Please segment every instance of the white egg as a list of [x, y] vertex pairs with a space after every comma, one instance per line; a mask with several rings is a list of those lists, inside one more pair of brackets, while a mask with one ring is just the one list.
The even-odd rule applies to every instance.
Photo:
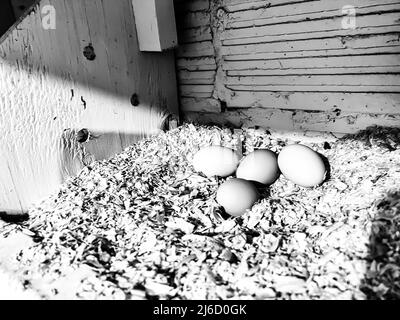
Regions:
[[244, 214], [246, 210], [251, 209], [254, 204], [259, 198], [259, 194], [255, 186], [250, 182], [246, 180], [234, 178], [227, 181], [220, 186], [217, 192], [216, 200], [225, 210], [229, 215], [235, 216], [240, 216]]
[[235, 173], [240, 160], [239, 155], [232, 149], [224, 147], [218, 146], [211, 146], [200, 149], [194, 156], [192, 163], [194, 168], [197, 172], [201, 172], [208, 177], [217, 176], [223, 177], [227, 177]]
[[299, 144], [293, 144], [295, 145], [290, 145], [283, 148], [278, 157], [278, 165], [283, 175], [297, 185], [305, 187], [313, 187], [321, 184], [325, 180], [326, 174], [326, 167], [320, 155], [309, 147]]
[[254, 181], [264, 185], [271, 185], [278, 179], [279, 175], [279, 170], [277, 160], [277, 155], [273, 152], [269, 150], [264, 149], [260, 149], [253, 152], [246, 156], [240, 163], [236, 173], [237, 178], [246, 179], [244, 180]]

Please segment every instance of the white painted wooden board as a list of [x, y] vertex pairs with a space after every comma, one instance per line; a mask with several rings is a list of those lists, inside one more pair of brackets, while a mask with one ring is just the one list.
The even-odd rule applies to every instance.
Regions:
[[153, 51], [158, 52], [176, 47], [178, 43], [176, 28], [174, 7], [173, 0], [132, 0], [138, 36], [139, 46], [141, 51]]
[[[122, 150], [142, 137], [159, 132], [167, 113], [178, 115], [178, 107], [174, 56], [173, 52], [159, 53], [141, 53], [138, 44], [132, 5], [130, 0], [109, 1], [95, 0], [76, 1], [64, 0], [42, 0], [37, 8], [4, 38], [0, 47], [0, 211], [23, 212], [30, 206], [57, 189], [62, 179], [63, 168], [60, 163], [72, 166], [73, 160], [68, 158], [69, 146], [60, 148], [62, 137], [67, 137], [64, 129], [77, 130], [86, 128], [99, 137], [84, 146], [88, 155], [98, 159], [106, 158]], [[47, 4], [55, 7], [57, 15], [57, 29], [45, 30], [42, 25], [41, 8]], [[96, 57], [93, 61], [86, 59], [82, 52], [89, 45], [93, 46]], [[131, 97], [135, 92], [138, 96], [139, 106], [131, 105]], [[69, 139], [66, 144], [74, 145]]]
[[[325, 130], [344, 133], [375, 124], [399, 126], [400, 102], [400, 0], [222, 0], [218, 1], [202, 0], [177, 1], [179, 42], [183, 44], [177, 51], [177, 66], [182, 110], [191, 120], [196, 119], [203, 123], [215, 120], [223, 124], [228, 122], [254, 124], [294, 130], [323, 130], [325, 120]], [[343, 28], [343, 20], [346, 16], [342, 9], [346, 5], [352, 5], [356, 10], [356, 29]]]

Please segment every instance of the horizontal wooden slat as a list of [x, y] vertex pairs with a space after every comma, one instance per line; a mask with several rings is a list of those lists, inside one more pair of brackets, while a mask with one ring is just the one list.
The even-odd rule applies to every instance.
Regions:
[[214, 78], [206, 78], [202, 79], [190, 78], [186, 79], [180, 78], [179, 80], [179, 84], [182, 85], [213, 85], [214, 83]]
[[334, 68], [308, 68], [286, 69], [264, 70], [239, 70], [227, 71], [227, 76], [247, 77], [256, 76], [274, 76], [297, 75], [338, 75], [361, 74], [381, 74], [400, 73], [400, 65], [396, 66], [378, 67], [352, 67], [342, 68], [338, 67]]
[[221, 42], [225, 46], [238, 46], [255, 44], [270, 43], [276, 43], [316, 39], [323, 39], [322, 41], [328, 38], [347, 37], [361, 37], [366, 36], [377, 35], [398, 34], [400, 31], [400, 25], [395, 25], [391, 26], [371, 27], [366, 27], [355, 30], [332, 30], [334, 31], [308, 33], [290, 34], [278, 35], [249, 38], [241, 38], [239, 39], [225, 40]]
[[241, 55], [263, 53], [277, 53], [300, 52], [323, 50], [336, 50], [341, 49], [345, 52], [354, 49], [364, 49], [381, 48], [400, 45], [400, 41], [399, 34], [393, 33], [394, 34], [378, 35], [372, 35], [361, 37], [341, 37], [321, 39], [315, 39], [295, 41], [291, 41], [268, 43], [264, 43], [235, 46], [223, 46], [220, 53], [225, 56], [232, 55]]
[[264, 0], [257, 0], [259, 1], [251, 0], [238, 0], [236, 1], [226, 0], [223, 1], [225, 11], [230, 12], [230, 13], [234, 12], [254, 9], [263, 8], [267, 9], [272, 7], [279, 6], [291, 5], [296, 3], [311, 2], [315, 3], [321, 0], [272, 0], [267, 2]]
[[340, 29], [340, 22], [336, 23], [337, 27], [330, 30], [324, 30], [321, 26], [321, 30], [316, 29], [315, 31], [306, 31], [299, 29], [295, 26], [292, 26], [292, 31], [288, 30], [282, 30], [282, 33], [256, 35], [256, 31], [250, 29], [246, 30], [247, 36], [240, 36], [235, 32], [231, 33], [232, 38], [227, 37], [222, 41], [223, 45], [237, 45], [261, 43], [275, 42], [292, 41], [312, 39], [321, 39], [337, 37], [354, 36], [359, 36], [375, 34], [381, 34], [396, 33], [400, 32], [400, 23], [393, 21], [394, 16], [391, 19], [387, 21], [380, 21], [382, 25], [374, 25], [374, 20], [369, 21], [371, 25], [360, 26], [356, 29]]
[[[344, 31], [348, 31], [342, 28], [342, 17], [335, 17], [337, 18], [314, 21], [310, 21], [295, 23], [291, 23], [279, 25], [275, 25], [228, 30], [221, 35], [221, 39], [233, 39], [253, 37], [259, 37], [269, 35], [299, 34], [302, 33], [312, 33], [324, 31], [335, 31], [339, 30]], [[399, 13], [392, 13], [383, 15], [377, 14], [357, 17], [357, 28], [372, 27], [377, 27], [399, 25]]]
[[370, 85], [350, 86], [346, 85], [326, 85], [322, 86], [314, 85], [287, 85], [283, 84], [281, 85], [226, 85], [226, 88], [233, 91], [242, 91], [265, 92], [359, 92], [363, 93], [374, 92], [383, 92], [396, 93], [400, 92], [400, 86], [396, 85], [385, 85], [387, 86], [376, 85], [378, 86]]
[[212, 85], [213, 84], [215, 80], [215, 76], [216, 72], [214, 71], [198, 71], [194, 72], [184, 71], [179, 71], [178, 76], [180, 85], [181, 84], [208, 84]]
[[179, 88], [180, 93], [182, 97], [207, 98], [211, 98], [213, 93], [214, 87], [213, 85], [180, 85]]
[[314, 3], [301, 3], [292, 6], [289, 13], [284, 7], [274, 7], [266, 9], [252, 10], [230, 14], [226, 26], [227, 29], [232, 29], [288, 23], [299, 22], [332, 18], [341, 17], [345, 16], [342, 10], [343, 6], [349, 5], [353, 5], [356, 10], [357, 16], [365, 15], [378, 12], [383, 13], [399, 10], [400, 0], [362, 0], [354, 1], [345, 0], [333, 1], [320, 1], [318, 4]]
[[323, 57], [352, 56], [367, 55], [375, 54], [379, 55], [384, 54], [400, 53], [400, 47], [398, 44], [397, 46], [393, 46], [370, 48], [364, 48], [354, 49], [350, 48], [342, 49], [320, 50], [301, 51], [289, 52], [260, 53], [241, 55], [237, 55], [225, 56], [224, 59], [226, 61], [240, 61], [263, 60], [278, 60], [298, 58], [307, 57], [314, 57], [318, 58]]
[[260, 70], [274, 70], [279, 69], [283, 70], [290, 69], [296, 69], [307, 68], [311, 70], [315, 68], [338, 68], [363, 67], [386, 66], [396, 66], [400, 65], [400, 54], [380, 54], [379, 56], [375, 55], [360, 55], [336, 57], [335, 56], [311, 58], [288, 59], [274, 60], [237, 61], [226, 61], [223, 66], [223, 70], [247, 70], [251, 69]]
[[182, 98], [181, 101], [181, 110], [184, 112], [209, 112], [216, 113], [221, 112], [221, 108], [220, 103], [218, 100], [209, 98]]
[[215, 52], [214, 47], [211, 41], [204, 41], [206, 42], [201, 42], [197, 43], [182, 45], [177, 49], [177, 57], [195, 57], [214, 56]]
[[202, 12], [188, 12], [183, 15], [178, 16], [177, 19], [178, 25], [178, 29], [182, 29], [193, 28], [202, 26], [206, 26], [210, 25], [210, 17], [209, 13], [201, 11]]
[[179, 58], [176, 63], [178, 70], [199, 71], [205, 71], [216, 70], [217, 68], [216, 61], [215, 63], [215, 58], [211, 57], [203, 57], [201, 58], [196, 58], [192, 59], [188, 58]]
[[226, 103], [228, 108], [252, 108], [252, 107], [300, 110], [328, 110], [339, 109], [345, 112], [371, 113], [382, 114], [388, 113], [391, 114], [400, 114], [400, 94], [376, 93], [343, 93], [323, 92], [319, 93], [311, 92], [265, 92], [243, 91], [237, 91], [235, 94], [227, 95]]
[[383, 115], [359, 113], [342, 113], [339, 117], [333, 112], [318, 112], [296, 111], [257, 108], [243, 109], [231, 111], [227, 111], [223, 113], [207, 113], [189, 112], [185, 114], [185, 119], [204, 124], [214, 124], [227, 125], [236, 127], [247, 126], [258, 126], [280, 130], [303, 131], [313, 131], [343, 133], [354, 133], [367, 127], [378, 124], [385, 126], [389, 126], [398, 127], [400, 120], [400, 115]]
[[182, 30], [178, 31], [178, 34], [179, 44], [184, 44], [189, 43], [200, 42], [210, 40], [212, 40], [212, 35], [210, 26], [203, 26], [201, 27], [195, 28]]
[[252, 85], [256, 86], [263, 85], [282, 85], [305, 86], [367, 86], [394, 86], [395, 83], [400, 89], [400, 74], [390, 75], [392, 74], [387, 74], [383, 75], [308, 75], [304, 76], [300, 75], [280, 76], [261, 76], [239, 77], [228, 77], [226, 83], [229, 85]]
[[289, 5], [290, 6], [274, 5], [272, 1], [268, 1], [269, 6], [266, 6], [265, 0], [259, 0], [250, 2], [242, 1], [236, 6], [225, 5], [225, 10], [229, 11], [229, 19], [231, 20], [242, 21], [275, 17], [287, 16], [288, 17], [308, 13], [312, 13], [332, 10], [336, 9], [342, 11], [341, 9], [345, 6], [352, 6], [357, 9], [363, 7], [397, 3], [399, 0], [334, 0], [336, 1], [328, 0], [292, 1]]
[[179, 75], [178, 73], [180, 79], [213, 79], [215, 76], [216, 71], [199, 71], [193, 72], [183, 71], [179, 71]]

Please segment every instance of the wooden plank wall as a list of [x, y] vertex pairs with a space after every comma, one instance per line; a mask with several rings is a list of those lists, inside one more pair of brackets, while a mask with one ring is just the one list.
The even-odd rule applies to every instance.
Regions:
[[[354, 132], [371, 125], [400, 126], [400, 0], [181, 0], [177, 0], [176, 5], [178, 21], [180, 47], [177, 53], [177, 64], [182, 111], [187, 119], [207, 123], [229, 124], [234, 126], [255, 125], [280, 129], [326, 131], [341, 133]], [[347, 4], [356, 8], [356, 29], [343, 29], [342, 22], [346, 17], [342, 10]]]
[[[24, 19], [0, 39], [0, 211], [19, 213], [57, 189], [65, 172], [70, 172], [80, 168], [83, 161], [108, 158], [144, 137], [159, 132], [168, 113], [178, 114], [174, 52], [142, 53], [139, 49], [131, 0], [104, 1], [100, 0], [43, 0]], [[56, 15], [56, 29], [45, 29], [42, 23], [42, 6], [54, 6]], [[78, 144], [75, 133], [84, 128], [88, 129], [97, 138], [87, 143]], [[94, 54], [88, 55], [92, 49]], [[88, 156], [81, 160], [82, 155]]]

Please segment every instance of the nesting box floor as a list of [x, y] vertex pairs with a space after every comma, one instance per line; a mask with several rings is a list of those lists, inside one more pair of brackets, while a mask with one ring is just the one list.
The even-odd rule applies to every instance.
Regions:
[[[0, 223], [0, 268], [11, 277], [10, 284], [17, 294], [45, 299], [146, 299], [150, 298], [173, 299], [385, 299], [400, 298], [400, 160], [399, 131], [377, 128], [362, 132], [358, 135], [337, 139], [329, 135], [312, 137], [250, 129], [232, 132], [228, 129], [200, 127], [190, 124], [139, 142], [111, 159], [96, 163], [65, 183], [58, 192], [30, 211], [30, 220], [20, 225]], [[240, 146], [245, 154], [256, 148], [268, 148], [278, 153], [285, 144], [299, 142], [308, 145], [326, 157], [330, 164], [330, 179], [318, 187], [308, 189], [298, 187], [282, 176], [272, 187], [261, 190], [264, 196], [244, 217], [228, 218], [215, 201], [216, 190], [225, 179], [207, 178], [195, 172], [190, 164], [193, 155], [202, 145], [219, 144], [236, 149]]]

